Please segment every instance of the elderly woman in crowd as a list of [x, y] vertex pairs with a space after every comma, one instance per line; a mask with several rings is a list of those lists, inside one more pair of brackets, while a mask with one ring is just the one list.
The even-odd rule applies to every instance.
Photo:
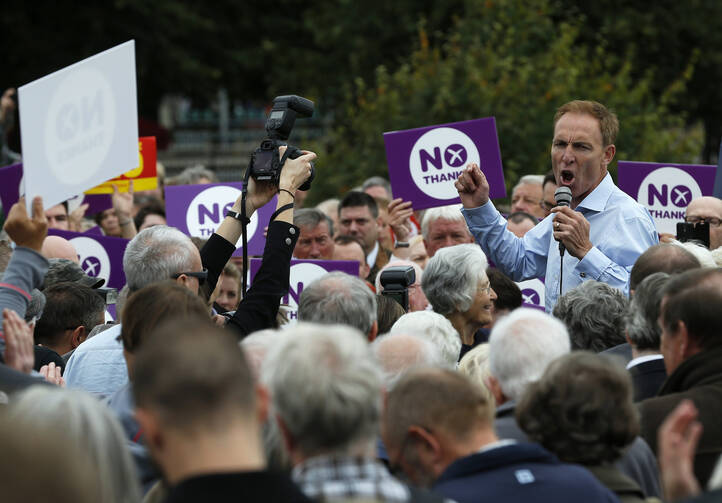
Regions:
[[593, 473], [601, 483], [617, 494], [623, 503], [647, 500], [636, 482], [621, 473], [613, 464], [622, 456], [626, 448], [633, 442], [639, 431], [639, 420], [636, 409], [632, 401], [632, 387], [630, 377], [623, 367], [604, 357], [586, 352], [576, 352], [561, 357], [550, 364], [542, 378], [528, 387], [516, 409], [516, 417], [520, 426], [530, 438], [555, 454], [561, 461], [583, 465]]
[[492, 321], [493, 303], [496, 297], [485, 271], [488, 264], [485, 255], [476, 244], [462, 244], [439, 249], [430, 260], [424, 272], [422, 283], [423, 290], [434, 311], [446, 317], [459, 334], [463, 343], [470, 346], [474, 345], [474, 336], [477, 330]]

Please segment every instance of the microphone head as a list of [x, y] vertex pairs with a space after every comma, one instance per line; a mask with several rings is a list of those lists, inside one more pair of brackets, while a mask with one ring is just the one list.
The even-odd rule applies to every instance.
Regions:
[[572, 198], [572, 193], [568, 186], [562, 186], [557, 188], [554, 195], [557, 206], [569, 206], [571, 202]]

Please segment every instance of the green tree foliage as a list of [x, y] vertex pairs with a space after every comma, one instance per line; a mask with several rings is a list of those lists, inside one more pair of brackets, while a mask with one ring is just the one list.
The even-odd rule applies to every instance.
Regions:
[[689, 162], [700, 152], [702, 140], [701, 128], [685, 129], [685, 115], [672, 113], [671, 107], [682, 94], [693, 68], [690, 62], [682, 74], [657, 95], [651, 90], [655, 75], [651, 68], [640, 77], [634, 72], [633, 55], [622, 57], [610, 53], [604, 43], [588, 46], [576, 43], [584, 26], [580, 20], [555, 21], [554, 7], [546, 0], [501, 0], [482, 2], [469, 1], [455, 26], [439, 44], [429, 44], [423, 26], [418, 33], [418, 45], [407, 63], [392, 71], [383, 66], [378, 68], [373, 83], [356, 78], [355, 88], [347, 97], [336, 126], [323, 145], [316, 146], [322, 153], [319, 164], [323, 174], [314, 184], [314, 199], [329, 197], [349, 189], [370, 175], [387, 175], [382, 132], [490, 116], [496, 118], [507, 187], [511, 187], [522, 174], [544, 173], [550, 169], [549, 152], [554, 111], [558, 106], [571, 99], [593, 99], [611, 106], [620, 116], [621, 133], [617, 143], [617, 159]]
[[632, 75], [636, 78], [641, 78], [650, 67], [655, 69], [655, 77], [651, 85], [652, 92], [657, 96], [662, 96], [668, 85], [688, 70], [690, 61], [696, 61], [680, 100], [671, 106], [673, 111], [685, 111], [689, 123], [703, 121], [705, 132], [705, 146], [702, 154], [704, 162], [710, 162], [716, 157], [722, 135], [722, 101], [719, 94], [719, 84], [722, 79], [722, 32], [719, 28], [719, 21], [722, 17], [722, 3], [717, 0], [688, 0], [684, 2], [665, 0], [644, 3], [621, 0], [558, 0], [557, 16], [561, 19], [582, 19], [586, 28], [580, 32], [579, 43], [592, 46], [602, 40], [607, 44], [609, 52], [619, 55], [631, 54], [633, 65]]

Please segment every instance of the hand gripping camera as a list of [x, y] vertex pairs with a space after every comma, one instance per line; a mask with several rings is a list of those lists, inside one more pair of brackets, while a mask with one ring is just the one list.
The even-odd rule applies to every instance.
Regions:
[[[288, 96], [278, 96], [273, 101], [273, 106], [265, 125], [268, 136], [252, 154], [249, 166], [250, 176], [257, 181], [270, 181], [278, 185], [282, 168], [287, 158], [294, 159], [302, 155], [301, 150], [286, 143], [296, 120], [297, 116], [304, 118], [311, 117], [314, 110], [314, 103], [307, 99], [294, 95]], [[312, 163], [312, 170], [309, 178], [299, 189], [308, 191], [315, 174]], [[283, 158], [280, 157], [278, 146], [288, 146]]]

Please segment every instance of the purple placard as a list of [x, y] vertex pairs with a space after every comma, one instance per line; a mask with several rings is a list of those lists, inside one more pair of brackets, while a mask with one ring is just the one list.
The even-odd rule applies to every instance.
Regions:
[[473, 162], [478, 164], [489, 181], [491, 198], [505, 197], [506, 193], [498, 139], [494, 117], [486, 118], [400, 131], [383, 133], [389, 173], [394, 198], [400, 197], [407, 201], [411, 201], [415, 210], [454, 204], [461, 202], [453, 183], [466, 165]]
[[[329, 272], [336, 271], [341, 271], [353, 276], [358, 276], [359, 268], [359, 261], [300, 260], [292, 258], [291, 263], [289, 282], [289, 293], [283, 297], [281, 303], [291, 307], [287, 310], [288, 317], [290, 322], [297, 321], [298, 300], [305, 286]], [[250, 262], [251, 284], [261, 266], [262, 260], [254, 257]]]
[[111, 196], [110, 194], [83, 194], [83, 199], [81, 204], [89, 204], [88, 208], [85, 212], [86, 216], [92, 216], [105, 210], [113, 207]]
[[520, 288], [522, 295], [522, 306], [542, 310], [540, 311], [545, 311], [545, 289], [544, 278], [535, 278], [515, 283]]
[[691, 200], [703, 196], [713, 196], [716, 165], [697, 165], [618, 161], [618, 187], [649, 210], [654, 219], [658, 233], [676, 234], [676, 223], [683, 221], [687, 206]]
[[[195, 236], [206, 239], [218, 228], [227, 210], [231, 208], [236, 200], [241, 194], [242, 182], [214, 184], [171, 186], [165, 187], [166, 215], [168, 225], [173, 226], [191, 236]], [[262, 255], [265, 244], [264, 229], [267, 225], [276, 207], [276, 196], [272, 200], [260, 209], [251, 217], [251, 221], [247, 228], [248, 232], [248, 255]], [[241, 240], [239, 239], [234, 257], [241, 254]]]
[[95, 236], [104, 236], [103, 232], [100, 226], [96, 225], [85, 231], [83, 234]]
[[19, 192], [19, 187], [22, 177], [23, 172], [21, 163], [16, 164], [0, 168], [0, 199], [5, 217], [6, 217], [12, 205], [18, 201], [20, 195]]
[[62, 237], [70, 241], [74, 246], [79, 256], [79, 263], [82, 269], [90, 276], [106, 279], [105, 287], [115, 288], [119, 290], [125, 285], [125, 276], [123, 270], [123, 255], [130, 240], [121, 238], [102, 236], [97, 236], [53, 229], [49, 229], [48, 234]]
[[[20, 185], [23, 175], [23, 166], [21, 162], [7, 167], [0, 168], [0, 201], [2, 201], [3, 210], [6, 216], [13, 204], [18, 201], [20, 194]], [[81, 204], [87, 203], [89, 206], [86, 211], [86, 215], [93, 215], [107, 209], [112, 207], [112, 203], [111, 196], [106, 194], [94, 195], [84, 194], [68, 200], [70, 212]]]

